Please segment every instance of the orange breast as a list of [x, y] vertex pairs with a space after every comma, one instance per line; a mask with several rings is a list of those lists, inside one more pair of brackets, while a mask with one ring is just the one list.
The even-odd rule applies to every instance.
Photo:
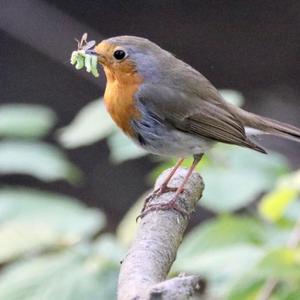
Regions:
[[136, 73], [122, 73], [115, 72], [107, 67], [103, 67], [107, 78], [107, 83], [104, 96], [106, 107], [112, 118], [119, 127], [128, 135], [133, 137], [135, 134], [131, 126], [131, 119], [140, 119], [140, 114], [135, 105], [134, 96], [142, 82], [142, 78]]

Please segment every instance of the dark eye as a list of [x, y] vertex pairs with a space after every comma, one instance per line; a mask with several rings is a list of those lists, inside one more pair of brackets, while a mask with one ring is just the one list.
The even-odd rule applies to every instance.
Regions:
[[113, 55], [117, 60], [121, 60], [126, 56], [126, 52], [123, 50], [116, 50], [113, 54]]

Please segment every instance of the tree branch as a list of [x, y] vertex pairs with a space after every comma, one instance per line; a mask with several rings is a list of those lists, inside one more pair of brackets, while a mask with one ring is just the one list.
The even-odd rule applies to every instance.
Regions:
[[[149, 212], [140, 222], [136, 238], [122, 264], [119, 277], [118, 292], [118, 300], [168, 300], [166, 299], [181, 300], [188, 299], [195, 294], [203, 292], [204, 282], [199, 276], [180, 276], [176, 278], [165, 280], [172, 265], [175, 259], [178, 248], [181, 242], [189, 220], [174, 210], [167, 210], [165, 211], [159, 211]], [[186, 186], [185, 190], [178, 201], [178, 203], [181, 207], [189, 212], [193, 212], [202, 193], [204, 187], [203, 182], [199, 174], [194, 172]], [[169, 185], [177, 187], [182, 181], [187, 171], [179, 168]], [[162, 195], [152, 201], [153, 204], [162, 204], [171, 200], [175, 193], [171, 192]], [[161, 184], [171, 170], [167, 170], [160, 175], [155, 185], [156, 188]]]

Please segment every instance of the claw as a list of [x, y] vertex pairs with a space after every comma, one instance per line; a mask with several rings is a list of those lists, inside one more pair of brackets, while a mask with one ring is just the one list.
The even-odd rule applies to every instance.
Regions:
[[[156, 210], [164, 210], [173, 209], [179, 212], [185, 216], [190, 214], [184, 210], [177, 205], [176, 201], [177, 195], [174, 196], [176, 197], [169, 202], [165, 204], [151, 205], [148, 204], [155, 198], [165, 193], [172, 192], [178, 192], [178, 188], [176, 187], [171, 187], [163, 185], [162, 185], [147, 196], [144, 202], [144, 204], [140, 214], [136, 217], [136, 222], [138, 222], [138, 220], [143, 218], [148, 212]], [[183, 188], [183, 190], [179, 192], [181, 193], [185, 190]], [[170, 203], [175, 202], [172, 204]]]
[[176, 192], [177, 190], [177, 188], [175, 187], [161, 186], [155, 190], [149, 195], [147, 196], [145, 200], [145, 204], [146, 204], [153, 199], [160, 196], [161, 195], [165, 193], [172, 192]]
[[[175, 192], [179, 190], [178, 189], [177, 187], [170, 187], [165, 185], [161, 185], [160, 187], [155, 190], [150, 194], [147, 196], [144, 202], [143, 209], [142, 207], [141, 213], [143, 213], [152, 199], [156, 198], [165, 193], [171, 192]], [[138, 221], [139, 217], [139, 215], [137, 218]], [[181, 191], [181, 192], [182, 193], [184, 190]]]
[[136, 220], [138, 220], [140, 218], [142, 219], [144, 216], [150, 212], [155, 211], [164, 210], [168, 210], [172, 209], [178, 212], [184, 217], [189, 217], [190, 213], [188, 212], [184, 209], [179, 206], [176, 201], [177, 199], [177, 194], [172, 200], [166, 203], [162, 204], [157, 204], [149, 205], [143, 209], [141, 213], [137, 218]]

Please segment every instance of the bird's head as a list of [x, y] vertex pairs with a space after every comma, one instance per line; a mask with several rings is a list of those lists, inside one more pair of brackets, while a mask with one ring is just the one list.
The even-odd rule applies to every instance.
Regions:
[[173, 57], [170, 53], [164, 50], [154, 43], [147, 39], [133, 36], [119, 36], [104, 40], [97, 45], [94, 49], [95, 52], [98, 56], [99, 63], [103, 65], [108, 80], [113, 79], [122, 80], [134, 75], [139, 76], [144, 80], [158, 81], [161, 76], [160, 70], [163, 68], [163, 64], [171, 57]]

